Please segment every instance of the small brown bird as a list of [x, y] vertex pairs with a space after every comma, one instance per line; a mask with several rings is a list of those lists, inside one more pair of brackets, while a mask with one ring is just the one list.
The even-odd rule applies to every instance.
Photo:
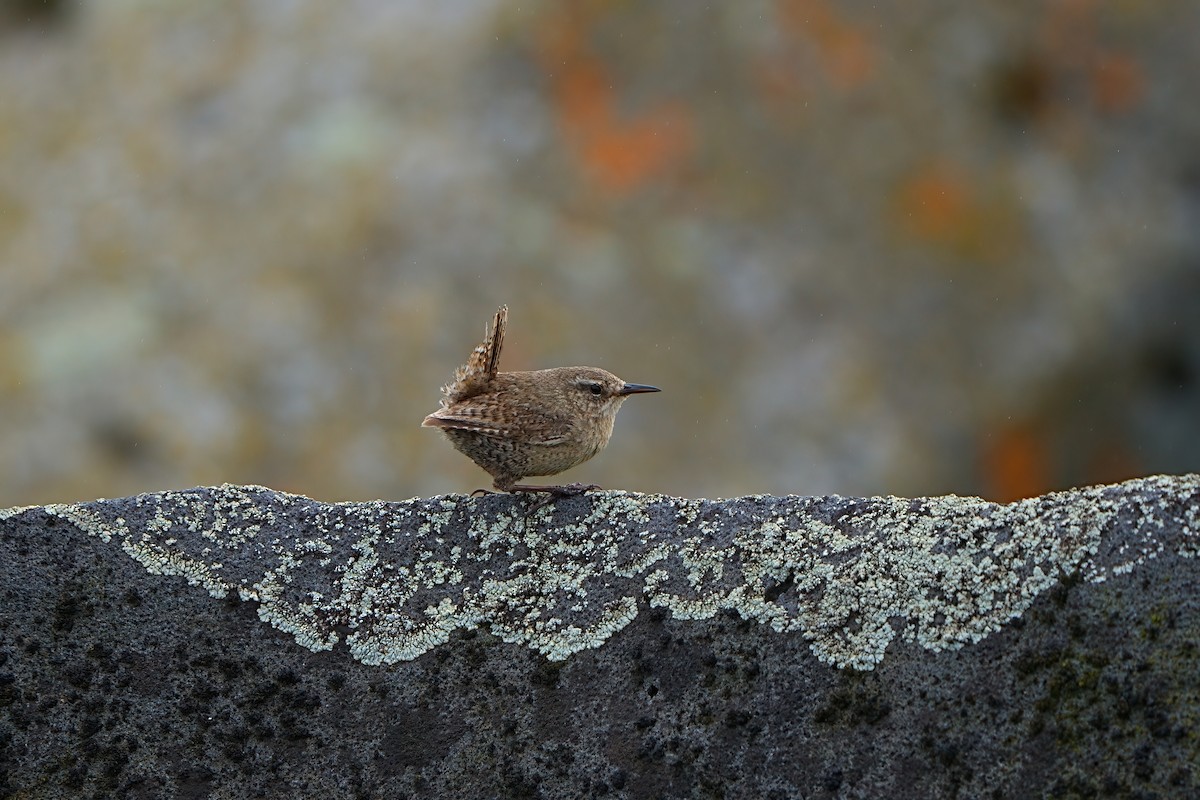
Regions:
[[444, 387], [441, 408], [425, 418], [422, 426], [440, 428], [454, 446], [493, 476], [495, 489], [508, 492], [543, 492], [557, 496], [578, 494], [599, 486], [580, 484], [549, 486], [519, 484], [524, 477], [556, 475], [592, 458], [606, 446], [612, 432], [616, 414], [627, 395], [660, 391], [657, 387], [626, 383], [606, 370], [590, 367], [565, 367], [533, 371], [497, 372], [507, 321], [507, 306], [500, 306], [483, 342], [472, 352], [466, 364], [457, 369], [453, 382]]

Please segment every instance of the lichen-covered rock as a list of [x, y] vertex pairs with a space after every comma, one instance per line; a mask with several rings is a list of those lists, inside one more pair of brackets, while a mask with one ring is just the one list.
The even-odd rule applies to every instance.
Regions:
[[748, 497], [716, 502], [603, 491], [536, 508], [526, 497], [447, 497], [396, 502], [328, 504], [259, 487], [226, 486], [0, 512], [0, 791], [40, 796], [214, 796], [583, 796], [845, 796], [1021, 795], [1196, 790], [1198, 669], [1200, 478], [1162, 476], [997, 505], [973, 498]]

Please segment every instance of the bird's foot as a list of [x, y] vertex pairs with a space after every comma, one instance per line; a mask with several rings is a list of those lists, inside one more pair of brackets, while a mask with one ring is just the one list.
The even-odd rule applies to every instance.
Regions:
[[483, 488], [478, 488], [470, 493], [469, 497], [480, 497], [497, 493], [491, 490]]
[[601, 489], [600, 485], [592, 484], [573, 483], [562, 485], [538, 485], [516, 484], [509, 486], [506, 490], [513, 493], [544, 493], [552, 498], [569, 497], [583, 494], [588, 491]]
[[599, 485], [593, 484], [572, 483], [564, 485], [531, 485], [517, 484], [507, 487], [507, 491], [514, 493], [544, 494], [545, 496], [533, 504], [529, 511], [532, 513], [560, 498], [571, 497], [581, 495], [589, 491], [602, 489]]

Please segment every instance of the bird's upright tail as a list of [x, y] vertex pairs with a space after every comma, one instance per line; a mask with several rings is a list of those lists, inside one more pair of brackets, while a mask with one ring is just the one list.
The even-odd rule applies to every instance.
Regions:
[[490, 328], [486, 330], [484, 341], [473, 350], [466, 363], [456, 370], [454, 381], [443, 388], [444, 402], [453, 402], [469, 398], [483, 391], [497, 372], [507, 321], [508, 308], [503, 304], [497, 311]]
[[482, 348], [488, 377], [494, 377], [498, 370], [498, 365], [507, 323], [508, 310], [506, 305], [502, 305], [497, 310], [491, 328], [485, 335], [485, 340], [472, 355], [472, 361]]

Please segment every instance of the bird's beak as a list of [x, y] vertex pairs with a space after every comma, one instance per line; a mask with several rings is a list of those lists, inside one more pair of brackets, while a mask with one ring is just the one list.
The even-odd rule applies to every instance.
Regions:
[[658, 392], [662, 390], [653, 386], [637, 384], [625, 383], [618, 394], [624, 396], [639, 393]]

